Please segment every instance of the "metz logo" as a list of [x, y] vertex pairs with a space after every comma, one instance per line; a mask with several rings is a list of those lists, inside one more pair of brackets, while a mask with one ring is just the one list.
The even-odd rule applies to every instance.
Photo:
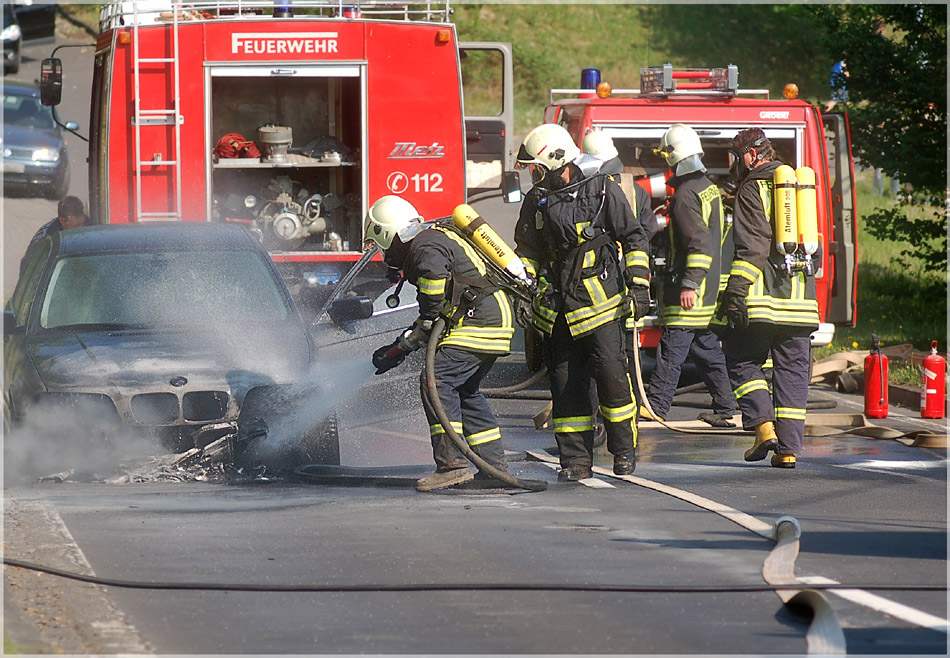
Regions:
[[419, 146], [414, 142], [396, 142], [394, 148], [388, 157], [390, 159], [438, 159], [444, 157], [444, 146], [435, 142], [428, 146]]
[[274, 54], [325, 54], [338, 52], [338, 32], [289, 32], [287, 33], [236, 33], [232, 35], [232, 54], [249, 55]]

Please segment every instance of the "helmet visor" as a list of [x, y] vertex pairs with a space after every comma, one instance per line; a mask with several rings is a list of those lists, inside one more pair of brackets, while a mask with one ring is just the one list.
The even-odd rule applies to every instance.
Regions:
[[399, 230], [396, 233], [402, 243], [406, 244], [426, 228], [425, 224], [421, 221], [421, 218], [416, 218]]

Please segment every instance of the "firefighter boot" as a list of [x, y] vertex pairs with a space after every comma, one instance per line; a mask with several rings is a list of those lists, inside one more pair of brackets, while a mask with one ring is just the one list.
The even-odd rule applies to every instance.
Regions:
[[770, 463], [772, 467], [783, 468], [796, 468], [796, 457], [792, 454], [786, 454], [774, 453]]
[[613, 471], [615, 475], [628, 475], [633, 473], [636, 467], [637, 458], [636, 449], [624, 453], [618, 454], [614, 456]]
[[558, 474], [557, 479], [560, 482], [573, 482], [593, 477], [592, 468], [589, 466], [577, 464], [567, 466], [561, 469]]
[[474, 475], [470, 469], [466, 467], [456, 468], [443, 470], [439, 469], [432, 474], [419, 479], [416, 484], [416, 491], [425, 492], [449, 487], [468, 482], [474, 479]]
[[753, 446], [749, 450], [745, 451], [744, 456], [745, 461], [760, 461], [766, 458], [769, 452], [775, 450], [778, 446], [777, 438], [774, 427], [773, 421], [766, 421], [755, 427], [755, 438]]

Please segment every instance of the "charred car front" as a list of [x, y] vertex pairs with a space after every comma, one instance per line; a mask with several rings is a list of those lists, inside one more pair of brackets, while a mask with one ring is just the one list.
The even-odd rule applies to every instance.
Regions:
[[[4, 421], [9, 432], [31, 425], [35, 435], [60, 434], [62, 447], [73, 443], [132, 434], [152, 436], [171, 450], [200, 448], [227, 433], [264, 434], [271, 419], [320, 394], [319, 386], [307, 385], [313, 351], [310, 334], [267, 252], [246, 229], [233, 225], [199, 222], [171, 222], [90, 227], [58, 232], [30, 249], [24, 270], [4, 314]], [[313, 418], [309, 425], [295, 427], [295, 435], [284, 445], [300, 452], [302, 463], [339, 463], [338, 438], [326, 418]]]

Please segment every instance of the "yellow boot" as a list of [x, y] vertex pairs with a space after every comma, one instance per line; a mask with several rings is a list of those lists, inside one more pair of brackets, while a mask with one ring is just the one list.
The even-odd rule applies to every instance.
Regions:
[[789, 454], [783, 454], [775, 453], [771, 459], [771, 466], [781, 468], [795, 468], [796, 464], [796, 459], [795, 455]]
[[745, 461], [760, 461], [766, 458], [769, 452], [776, 450], [778, 444], [773, 421], [766, 421], [755, 427], [755, 438], [753, 446], [749, 450], [745, 451], [744, 456]]
[[639, 416], [640, 420], [651, 421], [663, 421], [664, 419], [658, 416], [654, 416], [645, 406], [641, 406], [639, 412]]

